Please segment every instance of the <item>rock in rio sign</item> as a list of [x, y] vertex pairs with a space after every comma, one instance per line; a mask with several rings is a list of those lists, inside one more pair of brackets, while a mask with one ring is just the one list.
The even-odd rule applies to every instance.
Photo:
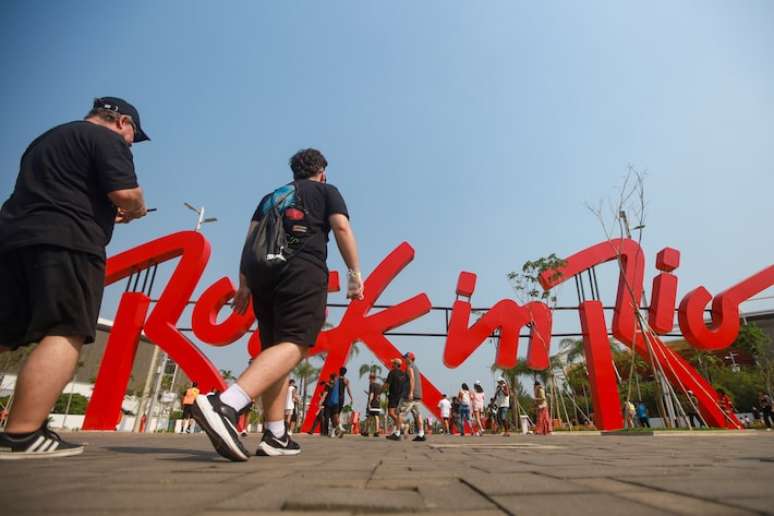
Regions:
[[[179, 261], [153, 309], [149, 313], [150, 298], [141, 292], [125, 292], [121, 298], [83, 426], [85, 430], [114, 430], [120, 420], [121, 407], [141, 333], [163, 349], [205, 391], [225, 388], [224, 380], [205, 354], [175, 326], [197, 285], [210, 256], [210, 245], [199, 232], [186, 231], [168, 235], [110, 257], [107, 263], [106, 285], [113, 283], [149, 267], [179, 257]], [[643, 292], [645, 257], [639, 244], [627, 238], [600, 242], [568, 257], [561, 271], [546, 271], [539, 280], [548, 289], [598, 264], [616, 260], [620, 263], [618, 290], [612, 323], [612, 336], [650, 360], [647, 338], [657, 363], [678, 392], [693, 390], [704, 418], [712, 427], [739, 428], [736, 417], [724, 414], [717, 404], [718, 394], [695, 369], [654, 335], [643, 335], [635, 319]], [[494, 363], [507, 369], [516, 365], [520, 329], [526, 326], [530, 329], [527, 365], [536, 371], [548, 368], [553, 313], [542, 302], [531, 302], [522, 306], [510, 299], [500, 300], [471, 326], [471, 298], [475, 290], [476, 274], [460, 272], [443, 355], [444, 364], [451, 369], [460, 365], [497, 329], [500, 338]], [[338, 326], [322, 332], [310, 354], [326, 353], [320, 378], [327, 378], [345, 364], [352, 345], [360, 340], [385, 366], [401, 354], [384, 333], [429, 313], [432, 301], [423, 293], [375, 313], [370, 312], [382, 292], [414, 257], [414, 249], [406, 242], [395, 248], [365, 280], [364, 299], [350, 302]], [[689, 343], [701, 350], [718, 350], [731, 345], [739, 330], [739, 304], [774, 284], [774, 264], [714, 296], [701, 286], [688, 293], [679, 304], [678, 324]], [[611, 430], [624, 427], [603, 306], [599, 300], [583, 301], [578, 308], [594, 410], [594, 422], [598, 429]], [[220, 323], [217, 316], [236, 291], [231, 281], [224, 276], [206, 289], [195, 304], [192, 316], [192, 332], [202, 342], [215, 346], [227, 346], [244, 336], [256, 322], [250, 309], [243, 315], [232, 312]], [[653, 298], [648, 315], [649, 326], [658, 334], [668, 333], [673, 327], [678, 279], [672, 273], [679, 264], [679, 251], [668, 247], [657, 254], [656, 266], [661, 273], [653, 279]], [[439, 390], [422, 374], [423, 404], [438, 417]], [[319, 402], [322, 386], [318, 381], [303, 429], [309, 429]], [[259, 332], [253, 332], [247, 345], [251, 357], [260, 353]], [[338, 273], [331, 272], [328, 291], [339, 291]], [[712, 319], [708, 326], [704, 319], [704, 308], [712, 300]]]

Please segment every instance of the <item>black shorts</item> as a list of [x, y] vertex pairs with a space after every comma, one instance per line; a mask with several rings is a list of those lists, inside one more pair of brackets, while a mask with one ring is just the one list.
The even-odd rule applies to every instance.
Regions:
[[188, 419], [192, 418], [192, 410], [193, 404], [184, 404], [183, 407], [183, 419]]
[[105, 260], [101, 257], [56, 246], [36, 245], [12, 250], [0, 255], [0, 345], [14, 349], [36, 342], [47, 336], [83, 336], [86, 344], [94, 342], [105, 279]]
[[290, 342], [310, 347], [314, 345], [325, 321], [326, 312], [328, 277], [327, 271], [302, 258], [296, 257], [290, 261], [275, 278], [249, 285], [252, 294], [253, 308], [258, 324], [263, 349], [281, 342]]
[[400, 403], [402, 397], [398, 396], [396, 397], [388, 397], [388, 408], [393, 409], [397, 408]]

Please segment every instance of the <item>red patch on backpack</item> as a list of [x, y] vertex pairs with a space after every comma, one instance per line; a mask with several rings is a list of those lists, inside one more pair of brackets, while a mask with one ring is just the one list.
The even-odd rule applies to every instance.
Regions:
[[304, 218], [304, 214], [302, 211], [295, 208], [288, 208], [285, 212], [285, 217], [289, 220], [301, 220]]

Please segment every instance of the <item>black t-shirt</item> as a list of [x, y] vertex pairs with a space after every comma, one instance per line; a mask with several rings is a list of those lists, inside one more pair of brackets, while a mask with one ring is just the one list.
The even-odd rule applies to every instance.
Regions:
[[85, 121], [75, 121], [58, 126], [41, 135], [30, 144], [21, 158], [20, 169], [13, 193], [0, 209], [0, 253], [13, 249], [33, 245], [48, 244], [105, 257], [105, 249], [112, 236], [116, 209], [107, 196], [108, 192], [138, 187], [131, 151], [121, 136], [107, 128]]
[[408, 376], [404, 371], [397, 369], [392, 369], [388, 374], [386, 381], [388, 385], [388, 398], [395, 399], [406, 398], [408, 390]]
[[[281, 206], [297, 206], [302, 205], [306, 212], [302, 219], [288, 221], [288, 214], [285, 215], [287, 233], [298, 237], [300, 242], [293, 256], [304, 259], [326, 269], [327, 249], [328, 236], [331, 229], [328, 220], [332, 214], [342, 214], [349, 217], [345, 201], [336, 187], [332, 185], [306, 179], [295, 181], [300, 199], [300, 203], [293, 195], [289, 196]], [[252, 220], [257, 222], [262, 218], [272, 194], [268, 194], [262, 198], [254, 213]]]

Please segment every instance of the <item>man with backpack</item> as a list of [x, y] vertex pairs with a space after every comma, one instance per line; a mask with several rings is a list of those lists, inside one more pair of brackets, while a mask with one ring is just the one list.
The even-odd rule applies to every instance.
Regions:
[[297, 455], [300, 451], [299, 445], [291, 439], [285, 428], [284, 411], [288, 375], [314, 344], [325, 320], [328, 274], [326, 265], [328, 233], [332, 230], [343, 259], [348, 268], [347, 297], [351, 299], [363, 299], [363, 288], [356, 242], [349, 223], [347, 207], [339, 191], [327, 182], [326, 168], [328, 164], [321, 152], [315, 149], [303, 149], [289, 159], [294, 181], [263, 197], [252, 218], [242, 255], [239, 287], [234, 297], [234, 308], [239, 314], [246, 311], [252, 297], [252, 305], [257, 321], [263, 350], [233, 384], [221, 394], [200, 395], [195, 402], [194, 416], [209, 437], [218, 453], [233, 461], [246, 461], [249, 454], [239, 439], [236, 427], [237, 414], [250, 404], [252, 398], [262, 396], [266, 420], [266, 430], [256, 452], [260, 456]]

